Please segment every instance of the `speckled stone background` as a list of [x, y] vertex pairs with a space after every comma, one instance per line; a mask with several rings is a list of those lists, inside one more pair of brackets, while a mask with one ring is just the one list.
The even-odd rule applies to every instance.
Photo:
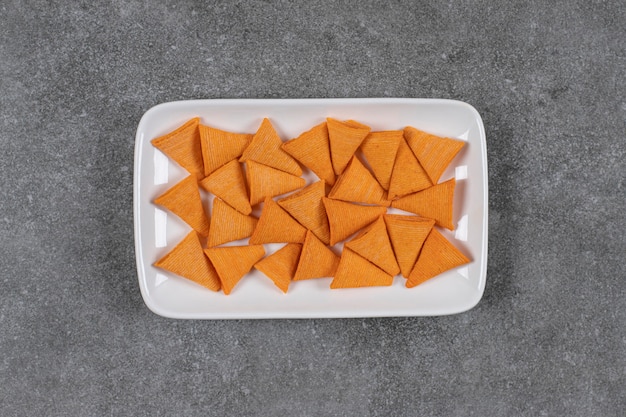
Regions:
[[[459, 1], [392, 2], [151, 1], [4, 1], [0, 8], [0, 412], [2, 416], [196, 415], [271, 416], [623, 416], [626, 401], [626, 8], [621, 1], [524, 2]], [[133, 248], [132, 189], [134, 132], [143, 113], [158, 103], [184, 98], [250, 98], [345, 97], [439, 97], [468, 101], [482, 114], [487, 133], [490, 193], [489, 263], [486, 291], [478, 306], [465, 314], [437, 318], [253, 321], [176, 321], [158, 317], [145, 308], [138, 289]]]

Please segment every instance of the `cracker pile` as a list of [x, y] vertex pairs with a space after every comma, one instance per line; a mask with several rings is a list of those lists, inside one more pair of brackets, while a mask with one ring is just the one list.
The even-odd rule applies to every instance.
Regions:
[[[172, 132], [152, 140], [153, 145], [191, 174], [153, 201], [186, 222], [193, 230], [166, 255], [153, 265], [197, 283], [211, 290], [229, 294], [253, 267], [262, 272], [285, 294], [293, 281], [332, 277], [330, 289], [391, 285], [395, 276], [399, 274], [406, 278], [406, 288], [414, 287], [446, 271], [469, 262], [468, 258], [445, 238], [438, 228], [454, 229], [452, 214], [455, 179], [438, 182], [446, 168], [464, 145], [464, 141], [436, 136], [411, 127], [400, 130], [372, 132], [369, 126], [353, 120], [342, 121], [330, 118], [291, 140], [284, 142], [266, 117], [255, 134], [228, 132], [201, 124], [199, 118], [193, 118]], [[210, 217], [200, 194], [205, 192], [214, 195]], [[318, 180], [309, 184], [302, 177], [302, 166], [314, 173]], [[284, 243], [281, 249], [268, 255], [263, 244]], [[407, 214], [387, 214], [388, 207], [404, 210]], [[257, 218], [251, 213], [260, 205], [262, 214]], [[242, 240], [246, 243], [233, 246], [231, 242]]]

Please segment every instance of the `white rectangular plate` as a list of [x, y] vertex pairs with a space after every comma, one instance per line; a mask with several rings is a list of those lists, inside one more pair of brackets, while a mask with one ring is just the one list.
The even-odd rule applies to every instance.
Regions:
[[[166, 317], [191, 319], [312, 318], [446, 315], [466, 311], [479, 303], [485, 287], [487, 258], [487, 232], [488, 188], [485, 132], [480, 115], [472, 106], [458, 101], [435, 99], [412, 99], [373, 98], [369, 99], [262, 99], [240, 100], [201, 100], [164, 103], [147, 111], [140, 121], [136, 136], [134, 180], [134, 211], [136, 256], [140, 289], [146, 305], [155, 313]], [[465, 140], [467, 144], [444, 173], [440, 182], [456, 176], [454, 219], [456, 230], [442, 232], [472, 260], [468, 265], [449, 271], [414, 288], [406, 289], [404, 277], [396, 276], [392, 286], [352, 289], [330, 290], [330, 277], [292, 283], [287, 294], [283, 294], [268, 278], [255, 269], [242, 279], [229, 296], [208, 290], [196, 284], [151, 266], [171, 249], [191, 230], [174, 215], [158, 209], [151, 201], [188, 174], [150, 145], [151, 140], [172, 130], [196, 115], [201, 118], [201, 123], [229, 131], [254, 133], [264, 117], [268, 117], [284, 141], [290, 139], [331, 117], [338, 119], [353, 119], [371, 126], [373, 131], [399, 129], [409, 125], [435, 134]], [[269, 254], [281, 245], [266, 245]], [[308, 182], [315, 177], [309, 172]]]

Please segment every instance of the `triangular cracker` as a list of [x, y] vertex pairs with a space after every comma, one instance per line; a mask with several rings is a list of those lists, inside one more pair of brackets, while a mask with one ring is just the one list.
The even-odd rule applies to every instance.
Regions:
[[370, 132], [361, 145], [361, 149], [374, 175], [379, 183], [385, 190], [389, 190], [389, 186], [399, 144], [403, 140], [403, 132], [399, 130]]
[[433, 228], [423, 245], [420, 255], [406, 283], [406, 287], [410, 288], [420, 284], [448, 270], [470, 262], [470, 260], [440, 233], [437, 229]]
[[387, 193], [357, 157], [353, 156], [350, 162], [342, 173], [329, 193], [329, 198], [345, 201], [356, 202], [379, 205], [388, 207], [391, 203], [387, 198]]
[[326, 121], [301, 134], [296, 138], [286, 142], [282, 145], [282, 149], [316, 174], [321, 179], [331, 186], [335, 183], [335, 175], [331, 160], [328, 129]]
[[298, 176], [302, 175], [302, 170], [297, 162], [287, 153], [281, 149], [283, 143], [269, 120], [270, 119], [264, 118], [260, 126], [249, 145], [244, 151], [239, 161], [244, 162], [251, 160], [270, 167]]
[[294, 219], [282, 208], [274, 201], [269, 197], [265, 199], [260, 218], [254, 231], [249, 241], [252, 244], [275, 243], [289, 242], [296, 243], [300, 243], [304, 242], [307, 230], [305, 227], [300, 224]]
[[428, 174], [433, 184], [436, 184], [447, 167], [457, 154], [464, 146], [465, 142], [457, 139], [447, 138], [434, 135], [422, 131], [409, 126], [404, 129], [404, 135], [408, 144], [422, 166]]
[[325, 184], [323, 180], [309, 185], [301, 190], [300, 190], [276, 202], [301, 224], [311, 231], [321, 240], [327, 245], [330, 241], [330, 233], [328, 220], [325, 208], [322, 202], [322, 198], [326, 196]]
[[329, 134], [329, 139], [331, 155], [331, 159], [334, 171], [336, 175], [340, 175], [369, 132], [370, 128], [352, 121], [342, 122], [331, 118], [327, 118], [327, 123]]
[[171, 251], [153, 265], [171, 272], [175, 274], [193, 281], [213, 291], [217, 291], [222, 287], [217, 273], [205, 255], [200, 241], [197, 232], [192, 231], [171, 250]]
[[340, 258], [309, 230], [306, 235], [296, 272], [293, 278], [294, 281], [325, 277], [331, 277], [335, 274]]
[[213, 209], [211, 217], [207, 246], [210, 247], [217, 246], [229, 242], [250, 237], [255, 229], [258, 221], [256, 217], [242, 214], [217, 197], [213, 202]]
[[176, 184], [159, 197], [154, 200], [154, 203], [165, 207], [170, 211], [178, 216], [201, 235], [206, 237], [209, 232], [209, 221], [204, 209], [201, 199], [196, 176], [190, 175]]
[[253, 206], [261, 202], [267, 197], [271, 197], [283, 194], [295, 190], [304, 186], [306, 181], [301, 177], [290, 174], [271, 167], [266, 166], [251, 160], [246, 162], [247, 167], [246, 174], [250, 197], [250, 204]]
[[402, 275], [407, 279], [411, 272], [421, 250], [423, 243], [433, 228], [434, 220], [408, 215], [388, 215], [384, 216], [388, 234]]
[[255, 268], [263, 273], [274, 282], [275, 285], [285, 293], [287, 293], [289, 285], [293, 278], [297, 267], [302, 245], [295, 243], [288, 243], [282, 248], [269, 256], [264, 258], [255, 264]]
[[399, 196], [402, 196], [422, 190], [432, 186], [431, 180], [403, 138], [399, 145], [389, 187], [389, 199], [394, 199]]
[[150, 143], [189, 172], [198, 178], [202, 178], [205, 174], [201, 143], [198, 126], [200, 119], [196, 117], [188, 121], [184, 124], [173, 131], [152, 140]]
[[435, 220], [437, 225], [444, 227], [450, 230], [454, 230], [453, 217], [453, 202], [455, 183], [455, 178], [452, 179], [428, 188], [422, 191], [402, 197], [392, 202], [392, 207], [407, 211], [425, 217], [431, 218]]
[[211, 173], [232, 160], [237, 158], [241, 155], [252, 139], [253, 135], [229, 132], [200, 124], [199, 129], [201, 139], [202, 151], [204, 162], [204, 172], [207, 177]]
[[224, 293], [228, 295], [239, 281], [248, 273], [255, 263], [256, 263], [266, 254], [263, 245], [247, 245], [245, 246], [232, 246], [208, 248], [204, 250], [218, 274], [221, 282]]
[[382, 216], [361, 232], [354, 238], [350, 241], [345, 243], [344, 247], [346, 247], [365, 258], [389, 274], [394, 276], [400, 273], [400, 269], [396, 260], [390, 239], [388, 235], [385, 223]]
[[339, 265], [330, 286], [331, 289], [346, 288], [352, 288], [374, 286], [390, 286], [393, 282], [393, 276], [382, 270], [366, 259], [347, 248], [344, 248]]
[[329, 221], [330, 229], [330, 246], [334, 245], [350, 236], [362, 228], [376, 220], [378, 217], [386, 212], [386, 208], [378, 206], [363, 206], [324, 197], [323, 201]]
[[223, 200], [231, 206], [243, 214], [250, 215], [251, 208], [246, 187], [246, 183], [239, 163], [236, 159], [229, 162], [215, 171], [210, 175], [199, 182], [200, 186]]

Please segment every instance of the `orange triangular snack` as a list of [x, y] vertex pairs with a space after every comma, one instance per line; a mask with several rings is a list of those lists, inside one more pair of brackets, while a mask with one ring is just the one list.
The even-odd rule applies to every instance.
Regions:
[[270, 119], [264, 118], [258, 130], [250, 143], [243, 153], [239, 161], [243, 162], [251, 160], [270, 167], [298, 176], [302, 175], [302, 170], [297, 162], [287, 153], [281, 149], [283, 143], [269, 120]]
[[400, 273], [400, 269], [396, 260], [392, 246], [387, 232], [385, 223], [382, 216], [361, 232], [354, 238], [350, 241], [345, 243], [344, 247], [348, 248], [360, 255], [389, 274], [394, 276]]
[[470, 262], [470, 260], [446, 239], [437, 229], [433, 228], [423, 245], [420, 255], [406, 283], [406, 287], [410, 288], [420, 284], [448, 270]]
[[356, 232], [360, 229], [376, 220], [378, 217], [386, 212], [386, 208], [378, 206], [363, 206], [324, 197], [323, 201], [329, 221], [330, 229], [330, 244], [331, 246], [345, 239]]
[[253, 206], [261, 202], [267, 197], [271, 197], [283, 194], [295, 190], [304, 186], [306, 182], [302, 177], [297, 176], [263, 165], [251, 160], [247, 161], [247, 169], [246, 174], [250, 195], [250, 204]]
[[331, 277], [335, 274], [340, 258], [309, 230], [306, 235], [296, 272], [293, 278], [294, 281], [325, 277]]
[[208, 248], [204, 250], [218, 274], [225, 294], [230, 294], [235, 285], [239, 282], [244, 275], [248, 273], [255, 263], [256, 263], [265, 255], [265, 251], [262, 245], [249, 245], [245, 246], [232, 246]]
[[405, 195], [425, 189], [433, 185], [431, 180], [405, 141], [402, 138], [397, 153], [395, 163], [390, 182], [389, 193], [389, 199], [395, 199], [396, 197]]
[[223, 200], [231, 206], [243, 214], [248, 215], [251, 211], [248, 195], [246, 188], [246, 183], [238, 160], [232, 160], [212, 173], [212, 174], [200, 181], [200, 186]]
[[262, 212], [256, 227], [249, 241], [252, 244], [275, 243], [287, 242], [298, 243], [304, 242], [307, 230], [293, 218], [273, 200], [269, 197], [265, 199]]
[[204, 161], [204, 173], [207, 176], [231, 160], [236, 159], [241, 155], [252, 139], [253, 135], [229, 132], [200, 124], [199, 129], [202, 147], [202, 153]]
[[155, 139], [150, 142], [157, 148], [189, 172], [199, 178], [205, 177], [204, 166], [201, 143], [198, 126], [200, 119], [196, 117], [188, 121], [177, 129]]
[[211, 218], [207, 246], [212, 247], [251, 236], [259, 220], [255, 217], [242, 214], [218, 198], [215, 198], [213, 204], [213, 210]]
[[423, 243], [433, 228], [434, 220], [415, 216], [399, 215], [385, 215], [384, 218], [395, 255], [402, 274], [407, 279], [417, 259]]
[[406, 141], [424, 169], [428, 174], [433, 184], [436, 184], [447, 167], [452, 160], [463, 147], [465, 142], [457, 139], [447, 138], [434, 135], [427, 133], [409, 126], [404, 129], [404, 134]]
[[302, 225], [313, 232], [320, 240], [326, 244], [330, 243], [330, 233], [328, 220], [322, 199], [326, 194], [324, 181], [318, 181], [297, 192], [277, 201], [277, 203]]
[[370, 127], [352, 121], [342, 122], [331, 118], [327, 118], [327, 122], [332, 163], [335, 174], [340, 175], [343, 171], [354, 154], [370, 131]]
[[317, 176], [328, 184], [333, 185], [335, 181], [335, 175], [331, 160], [328, 129], [326, 121], [303, 133], [296, 138], [284, 143], [281, 148], [305, 166], [314, 172]]
[[289, 285], [295, 274], [302, 246], [301, 244], [293, 243], [288, 243], [282, 248], [269, 256], [264, 258], [255, 264], [255, 268], [263, 273], [274, 282], [275, 285], [285, 293], [287, 293]]
[[217, 291], [222, 287], [217, 273], [204, 253], [197, 232], [191, 231], [185, 238], [174, 247], [171, 251], [153, 265], [193, 281], [213, 291]]
[[209, 232], [209, 220], [204, 210], [199, 191], [196, 177], [191, 175], [176, 184], [155, 200], [154, 203], [165, 207], [178, 216], [195, 230], [202, 236], [207, 236]]
[[390, 286], [393, 282], [393, 276], [382, 270], [366, 259], [349, 249], [344, 248], [339, 265], [330, 286], [331, 289], [346, 288], [352, 288], [374, 286]]
[[400, 209], [426, 217], [434, 219], [437, 225], [444, 227], [450, 230], [454, 230], [454, 225], [452, 220], [453, 210], [453, 202], [455, 183], [455, 178], [428, 188], [422, 191], [403, 197], [392, 202], [392, 207]]
[[353, 156], [350, 162], [342, 173], [329, 193], [329, 198], [345, 201], [349, 201], [386, 206], [390, 206], [390, 201], [386, 198], [387, 194], [382, 187], [356, 156]]
[[385, 190], [388, 190], [399, 144], [403, 139], [403, 132], [398, 129], [393, 131], [387, 131], [371, 132], [365, 139], [361, 145], [361, 149], [376, 179]]

